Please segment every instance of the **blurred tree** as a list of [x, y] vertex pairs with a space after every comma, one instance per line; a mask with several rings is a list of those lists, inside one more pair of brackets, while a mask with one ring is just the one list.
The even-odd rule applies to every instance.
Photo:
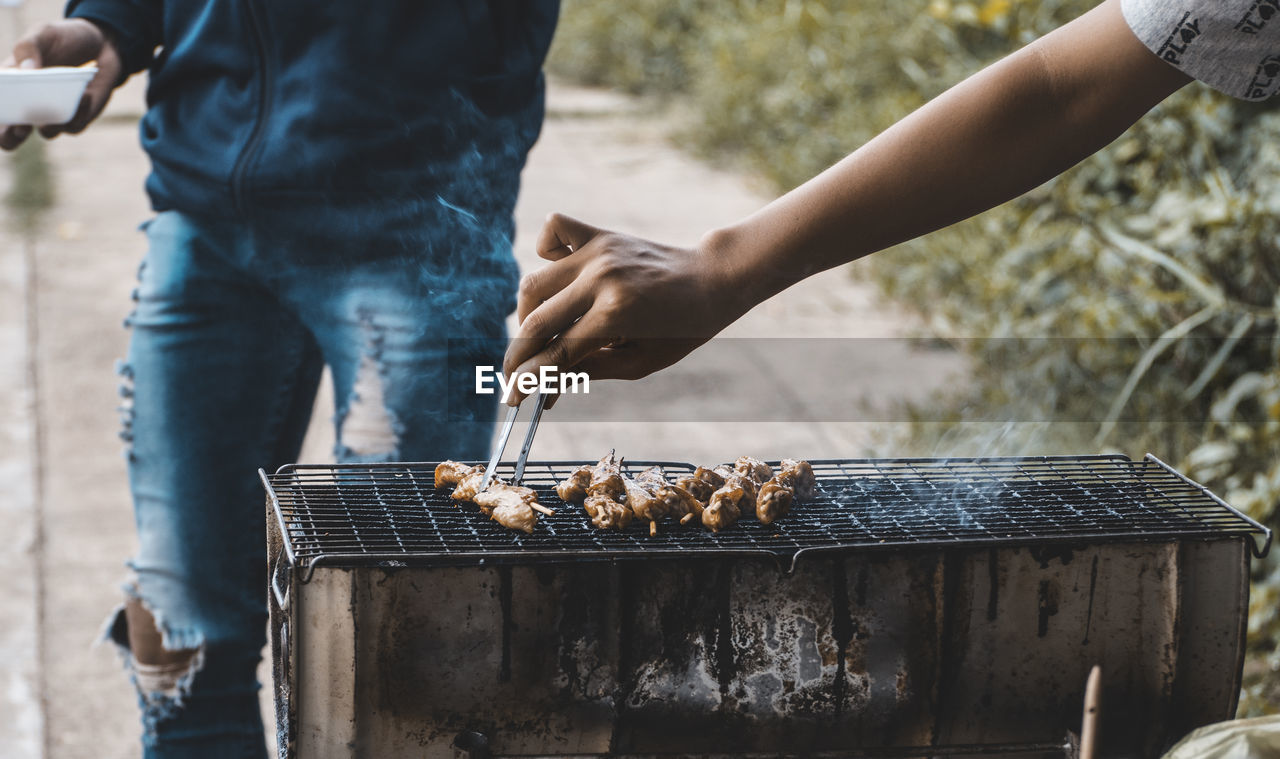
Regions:
[[6, 204], [12, 212], [11, 222], [16, 230], [26, 235], [31, 235], [36, 231], [43, 214], [54, 202], [54, 183], [43, 140], [30, 140], [9, 157], [12, 166], [11, 185], [4, 199]]

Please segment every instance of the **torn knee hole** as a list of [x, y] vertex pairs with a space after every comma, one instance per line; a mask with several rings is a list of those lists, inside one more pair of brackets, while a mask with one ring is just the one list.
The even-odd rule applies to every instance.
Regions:
[[183, 648], [171, 649], [164, 646], [163, 636], [152, 614], [138, 598], [129, 598], [125, 604], [125, 615], [127, 624], [129, 649], [136, 663], [149, 666], [189, 665], [192, 659], [198, 655], [200, 648]]
[[125, 603], [122, 616], [125, 624], [124, 641], [117, 640], [127, 648], [127, 659], [137, 688], [147, 702], [162, 705], [167, 709], [180, 703], [190, 687], [191, 681], [204, 664], [203, 647], [174, 649], [164, 646], [164, 638], [154, 616], [138, 598], [130, 596]]
[[345, 454], [365, 457], [394, 456], [399, 448], [400, 438], [400, 422], [387, 405], [384, 368], [381, 363], [383, 336], [373, 330], [367, 337], [367, 353], [361, 357], [345, 408], [338, 416], [338, 450], [340, 457]]

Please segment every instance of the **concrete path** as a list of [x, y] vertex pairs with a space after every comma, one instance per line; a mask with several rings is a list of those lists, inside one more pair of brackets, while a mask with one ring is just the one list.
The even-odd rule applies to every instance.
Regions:
[[[0, 365], [0, 519], [6, 532], [0, 549], [0, 756], [15, 759], [115, 759], [137, 756], [135, 698], [110, 648], [91, 646], [101, 623], [120, 598], [116, 588], [134, 541], [116, 414], [115, 360], [124, 353], [127, 336], [121, 326], [144, 242], [136, 226], [149, 215], [141, 185], [148, 167], [137, 144], [136, 121], [143, 108], [141, 82], [133, 82], [115, 98], [106, 116], [79, 138], [60, 138], [49, 145], [59, 194], [40, 235], [29, 243], [0, 230], [0, 348], [9, 359]], [[767, 195], [737, 175], [709, 169], [667, 143], [669, 121], [646, 116], [635, 100], [553, 84], [544, 136], [530, 158], [518, 213], [521, 266], [537, 265], [531, 249], [541, 221], [552, 209], [669, 243], [692, 242], [708, 227], [738, 218], [767, 202]], [[573, 421], [570, 411], [554, 411], [535, 448], [537, 458], [595, 458], [612, 446], [631, 458], [662, 458], [714, 462], [749, 451], [759, 455], [857, 455], [883, 424], [873, 422], [709, 421], [701, 410], [727, 397], [719, 382], [688, 385], [702, 369], [674, 377], [686, 390], [653, 421], [635, 415], [622, 423]], [[901, 313], [877, 304], [872, 290], [839, 270], [816, 278], [760, 307], [731, 330], [733, 335], [759, 337], [856, 337], [901, 335], [910, 321]], [[923, 392], [956, 366], [951, 358], [890, 346], [872, 351], [858, 367], [821, 367], [831, 378], [879, 399]], [[332, 399], [323, 392], [302, 460], [330, 461]], [[784, 376], [759, 384], [794, 406], [796, 420], [822, 419], [822, 400], [797, 395]], [[751, 370], [758, 345], [745, 341], [723, 355]], [[58, 3], [41, 0], [26, 8], [27, 19], [53, 18]], [[0, 159], [0, 188], [8, 186], [9, 162]]]

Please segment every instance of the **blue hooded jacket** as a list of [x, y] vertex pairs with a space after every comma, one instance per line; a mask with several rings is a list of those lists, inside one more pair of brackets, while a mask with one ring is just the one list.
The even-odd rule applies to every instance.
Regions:
[[113, 32], [128, 75], [149, 68], [148, 110], [141, 124], [142, 143], [153, 164], [146, 188], [156, 211], [172, 209], [214, 217], [263, 222], [275, 229], [301, 231], [315, 238], [377, 238], [419, 228], [433, 220], [508, 224], [526, 152], [536, 139], [543, 115], [542, 66], [557, 20], [559, 0], [133, 0], [69, 0], [66, 15], [92, 20]]

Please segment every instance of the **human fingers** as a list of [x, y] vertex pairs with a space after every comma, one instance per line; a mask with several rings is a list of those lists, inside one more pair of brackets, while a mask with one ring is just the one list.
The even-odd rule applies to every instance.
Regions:
[[79, 134], [101, 114], [109, 100], [114, 89], [121, 79], [123, 64], [113, 44], [102, 42], [96, 53], [97, 72], [87, 85], [76, 112], [70, 120], [63, 124], [53, 124], [42, 126], [39, 133], [47, 139], [52, 139], [62, 133]]
[[553, 261], [562, 259], [585, 245], [603, 231], [598, 228], [562, 214], [552, 213], [547, 218], [539, 235], [536, 245], [536, 251], [540, 257]]
[[579, 276], [582, 268], [583, 258], [570, 257], [549, 264], [525, 275], [521, 280], [518, 292], [517, 314], [518, 323], [522, 323], [529, 313], [567, 287]]
[[69, 121], [64, 124], [49, 124], [38, 127], [40, 135], [47, 140], [52, 140], [62, 133], [71, 131], [69, 125], [78, 121], [85, 123], [89, 121], [88, 113], [92, 107], [90, 98], [87, 93], [81, 97], [75, 113]]
[[41, 68], [44, 64], [44, 51], [53, 45], [56, 34], [54, 26], [46, 24], [36, 28], [23, 36], [15, 43], [9, 61], [21, 68]]
[[594, 297], [588, 289], [578, 284], [565, 289], [535, 308], [522, 320], [519, 330], [508, 346], [504, 360], [504, 371], [509, 374], [524, 362], [541, 350], [553, 337], [564, 332], [591, 309]]
[[507, 400], [508, 405], [518, 405], [528, 394], [520, 385], [522, 377], [542, 378], [545, 372], [562, 372], [574, 367], [585, 357], [597, 351], [611, 342], [610, 338], [602, 336], [596, 315], [590, 313], [569, 327], [531, 356], [519, 364], [508, 376], [513, 382], [510, 396]]
[[10, 126], [0, 131], [0, 150], [11, 151], [20, 146], [32, 132], [31, 126], [19, 125], [17, 126]]
[[25, 65], [33, 67], [60, 66], [78, 66], [98, 59], [106, 42], [106, 36], [101, 28], [85, 19], [74, 18], [41, 25], [27, 32], [14, 46], [13, 57], [19, 66]]
[[68, 133], [77, 134], [81, 132], [103, 112], [116, 86], [120, 81], [123, 70], [123, 64], [113, 45], [108, 44], [103, 46], [97, 58], [98, 70], [87, 86], [76, 114], [62, 129]]
[[[43, 25], [27, 33], [16, 42], [11, 53], [3, 63], [3, 67], [16, 67], [26, 69], [40, 68], [43, 64], [43, 48], [48, 46], [52, 29], [51, 25]], [[0, 149], [11, 151], [16, 149], [29, 137], [33, 130], [29, 125], [8, 126], [0, 135]]]

